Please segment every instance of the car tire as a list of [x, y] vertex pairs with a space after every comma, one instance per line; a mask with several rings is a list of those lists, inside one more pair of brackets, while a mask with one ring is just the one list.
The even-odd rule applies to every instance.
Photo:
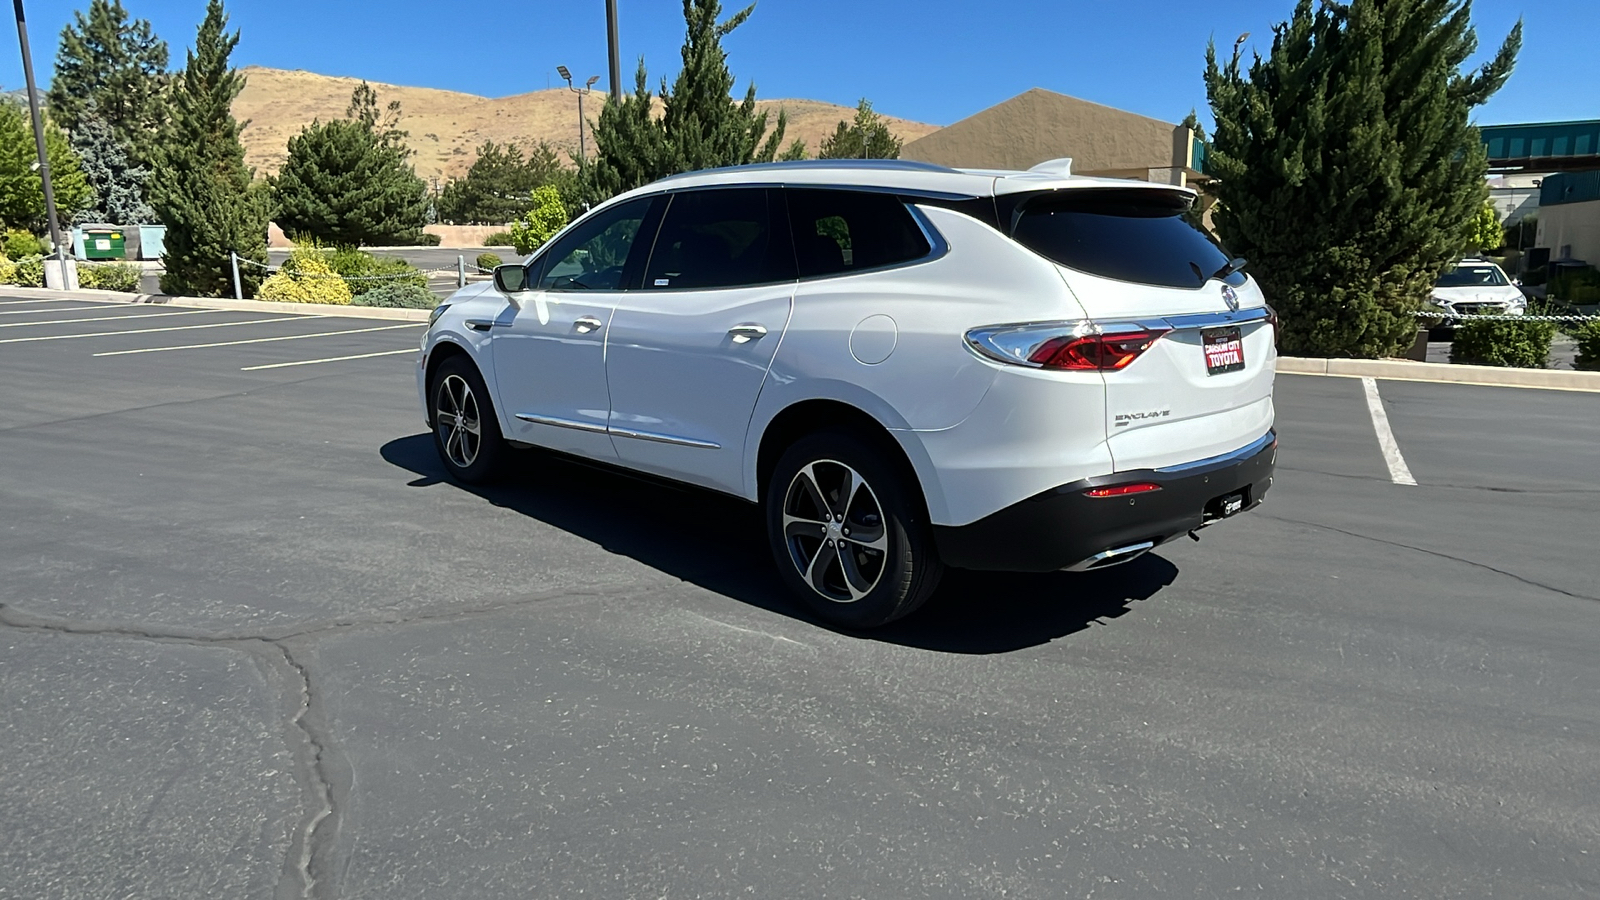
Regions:
[[769, 542], [783, 582], [825, 620], [848, 628], [869, 629], [894, 621], [916, 610], [934, 590], [943, 571], [915, 481], [890, 461], [888, 455], [854, 434], [822, 431], [800, 439], [782, 454], [766, 487], [765, 508]]
[[429, 419], [432, 423], [435, 449], [452, 478], [470, 484], [485, 484], [498, 476], [508, 451], [486, 386], [475, 365], [464, 355], [456, 355], [442, 362], [435, 372], [429, 386]]

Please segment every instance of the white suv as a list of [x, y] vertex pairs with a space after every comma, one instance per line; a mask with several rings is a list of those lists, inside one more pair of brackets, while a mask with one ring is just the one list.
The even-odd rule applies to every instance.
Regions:
[[673, 176], [615, 198], [574, 222], [523, 264], [499, 267], [493, 283], [466, 287], [436, 310], [419, 358], [417, 381], [440, 456], [452, 476], [470, 483], [491, 477], [517, 446], [537, 446], [727, 493], [762, 505], [776, 565], [791, 588], [830, 621], [851, 627], [877, 626], [911, 612], [931, 593], [944, 566], [1015, 571], [1085, 570], [1125, 562], [1166, 541], [1258, 504], [1272, 481], [1276, 447], [1272, 393], [1277, 323], [1255, 282], [1185, 217], [1195, 196], [1180, 187], [1072, 176], [1061, 159], [1027, 172], [957, 170], [906, 161], [825, 161], [756, 165]]

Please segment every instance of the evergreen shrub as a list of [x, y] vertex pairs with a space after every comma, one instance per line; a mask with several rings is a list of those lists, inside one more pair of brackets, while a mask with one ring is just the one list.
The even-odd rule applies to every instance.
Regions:
[[44, 263], [43, 255], [33, 254], [17, 259], [13, 284], [26, 287], [45, 287]]
[[4, 246], [4, 254], [7, 258], [20, 260], [24, 257], [35, 255], [43, 256], [45, 251], [44, 244], [38, 237], [27, 231], [19, 229], [13, 229], [6, 232]]
[[496, 247], [512, 246], [513, 242], [512, 236], [509, 231], [501, 231], [492, 233], [485, 238], [485, 246]]
[[398, 282], [386, 282], [355, 297], [353, 303], [358, 306], [420, 309], [433, 309], [438, 303], [438, 298], [427, 289], [410, 282], [400, 281]]
[[1547, 321], [1519, 320], [1478, 320], [1468, 317], [1455, 335], [1450, 356], [1451, 363], [1522, 368], [1546, 368], [1556, 328], [1555, 323]]
[[1578, 353], [1575, 362], [1576, 368], [1591, 371], [1600, 371], [1600, 320], [1590, 320], [1569, 331], [1577, 343]]
[[316, 248], [298, 248], [291, 252], [290, 263], [264, 281], [256, 295], [259, 300], [285, 302], [348, 305], [352, 302], [352, 292], [346, 282], [331, 267]]
[[482, 253], [477, 256], [476, 261], [477, 267], [481, 270], [492, 270], [503, 263], [501, 257], [493, 253]]
[[78, 278], [80, 287], [85, 289], [127, 292], [137, 292], [142, 274], [141, 266], [129, 263], [108, 263], [99, 265], [80, 264], [78, 268]]

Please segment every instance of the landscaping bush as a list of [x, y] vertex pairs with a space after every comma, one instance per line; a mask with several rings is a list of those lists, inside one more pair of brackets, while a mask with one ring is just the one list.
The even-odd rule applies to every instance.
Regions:
[[1475, 321], [1469, 315], [1455, 335], [1449, 359], [1452, 363], [1521, 368], [1546, 368], [1556, 328], [1555, 323], [1546, 321], [1487, 320]]
[[532, 191], [532, 205], [524, 219], [512, 223], [509, 230], [512, 244], [517, 254], [524, 255], [531, 253], [560, 231], [568, 222], [567, 210], [558, 189], [551, 185], [544, 185]]
[[476, 259], [476, 265], [481, 270], [492, 270], [496, 267], [502, 264], [501, 257], [493, 253], [484, 253], [478, 255]]
[[43, 256], [39, 254], [33, 254], [17, 259], [13, 283], [19, 286], [30, 287], [45, 287], [44, 262]]
[[355, 297], [352, 303], [359, 306], [423, 309], [431, 309], [438, 305], [438, 298], [424, 287], [405, 281], [386, 282]]
[[80, 264], [78, 268], [78, 278], [80, 287], [87, 289], [128, 292], [137, 292], [142, 274], [141, 266], [129, 263], [108, 263], [99, 265]]
[[352, 301], [351, 289], [326, 261], [322, 252], [314, 247], [295, 248], [284, 268], [264, 281], [257, 293], [257, 299], [269, 301], [349, 305]]
[[17, 264], [6, 258], [0, 255], [0, 284], [6, 284], [13, 285], [17, 284]]
[[[354, 248], [320, 249], [311, 244], [306, 250], [319, 254], [322, 261], [335, 273], [347, 279], [346, 283], [352, 295], [359, 295], [377, 286], [395, 281], [410, 283], [426, 288], [426, 276], [403, 260], [377, 257], [370, 253]], [[296, 255], [292, 256], [284, 265], [285, 271], [296, 272], [297, 268]]]
[[1600, 321], [1590, 320], [1568, 331], [1576, 341], [1578, 350], [1575, 365], [1578, 369], [1594, 371], [1600, 371]]
[[498, 247], [513, 246], [512, 234], [508, 231], [500, 231], [492, 233], [485, 238], [485, 246]]
[[1600, 271], [1591, 268], [1565, 272], [1549, 281], [1548, 288], [1548, 296], [1572, 305], [1584, 305], [1600, 303]]
[[7, 232], [5, 237], [4, 254], [8, 259], [20, 260], [24, 257], [36, 255], [43, 257], [46, 248], [40, 238], [24, 230], [14, 229]]

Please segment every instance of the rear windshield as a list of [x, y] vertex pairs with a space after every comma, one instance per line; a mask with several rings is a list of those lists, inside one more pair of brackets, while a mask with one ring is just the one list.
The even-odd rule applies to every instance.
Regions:
[[1504, 286], [1509, 284], [1502, 271], [1495, 265], [1467, 265], [1458, 266], [1442, 275], [1436, 283], [1436, 287], [1447, 287]]
[[[1179, 288], [1199, 288], [1231, 259], [1205, 232], [1186, 219], [1190, 203], [1187, 195], [1146, 190], [1118, 191], [1075, 190], [1033, 199], [1024, 206], [1013, 231], [1015, 240], [1059, 264], [1095, 275], [1136, 283]], [[1226, 279], [1231, 285], [1243, 284], [1244, 276], [1235, 272]]]

